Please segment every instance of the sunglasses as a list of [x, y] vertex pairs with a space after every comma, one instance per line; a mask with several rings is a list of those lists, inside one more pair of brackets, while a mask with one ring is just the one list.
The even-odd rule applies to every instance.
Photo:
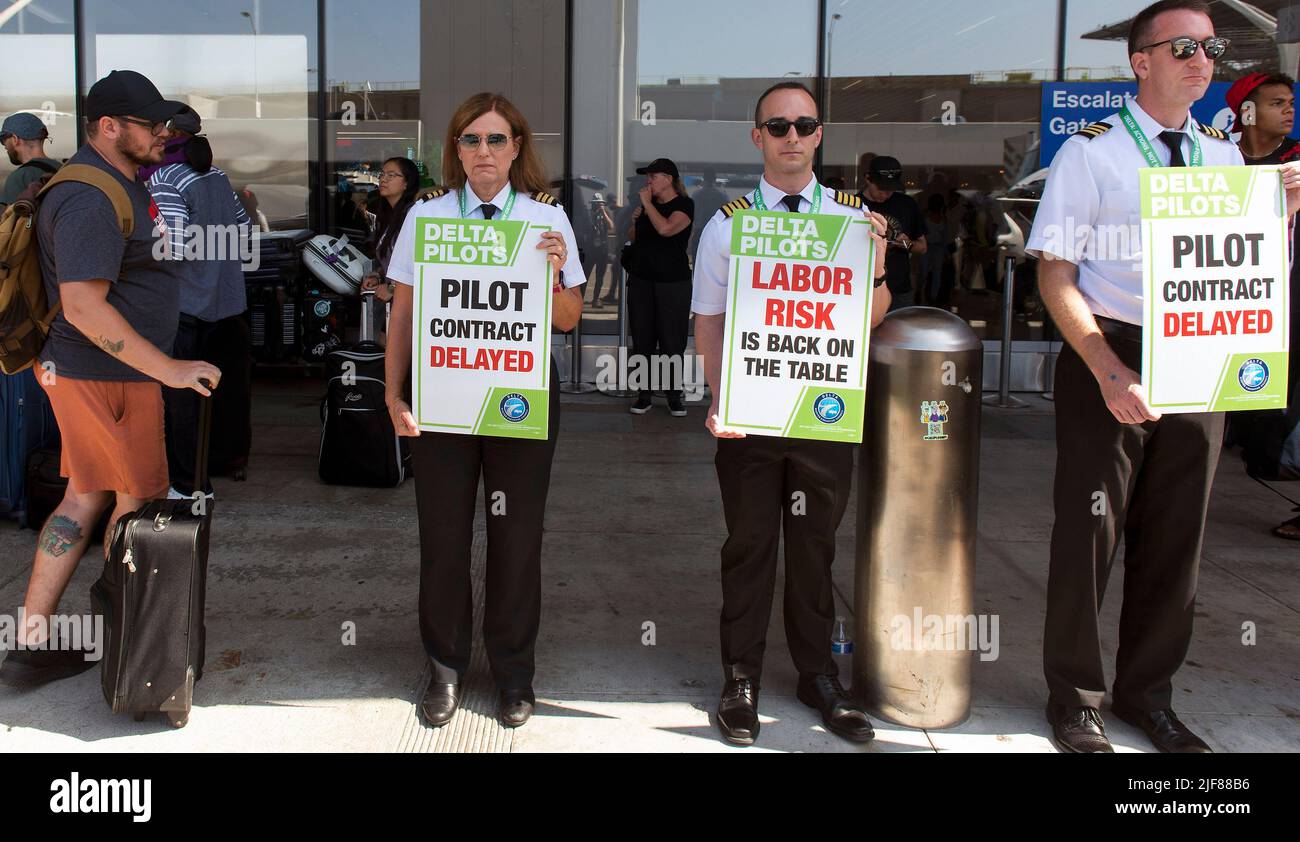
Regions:
[[500, 150], [505, 148], [509, 142], [509, 136], [499, 133], [492, 133], [485, 136], [471, 133], [466, 133], [457, 138], [457, 142], [461, 148], [468, 150], [476, 150], [485, 139], [489, 149]]
[[1141, 52], [1168, 43], [1174, 58], [1181, 61], [1192, 58], [1200, 47], [1204, 49], [1207, 58], [1214, 60], [1221, 58], [1226, 52], [1230, 43], [1230, 39], [1219, 37], [1211, 37], [1201, 41], [1187, 36], [1183, 36], [1153, 43], [1141, 48]]
[[781, 118], [772, 118], [760, 124], [760, 128], [765, 128], [771, 136], [778, 138], [786, 137], [792, 125], [800, 137], [809, 137], [823, 124], [820, 120], [809, 117], [801, 117], [794, 121]]
[[173, 120], [154, 122], [139, 118], [124, 116], [118, 116], [113, 119], [148, 129], [153, 135], [157, 135], [167, 131], [171, 131], [173, 127]]

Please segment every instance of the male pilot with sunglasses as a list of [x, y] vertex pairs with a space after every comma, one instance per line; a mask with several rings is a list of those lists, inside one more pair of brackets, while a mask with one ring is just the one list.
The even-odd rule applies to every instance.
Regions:
[[713, 397], [706, 424], [718, 441], [715, 461], [729, 536], [720, 553], [723, 600], [720, 628], [725, 683], [717, 712], [717, 725], [729, 743], [752, 745], [760, 729], [756, 706], [777, 568], [777, 549], [784, 523], [786, 551], [784, 617], [788, 647], [799, 674], [797, 698], [819, 711], [828, 730], [851, 741], [866, 742], [875, 734], [863, 708], [841, 687], [830, 649], [835, 610], [830, 570], [835, 554], [835, 533], [846, 508], [853, 468], [852, 444], [745, 435], [720, 429], [717, 414], [730, 260], [731, 227], [736, 210], [751, 209], [854, 216], [867, 215], [875, 223], [876, 265], [862, 270], [877, 280], [871, 319], [873, 326], [883, 319], [891, 299], [883, 287], [886, 220], [866, 211], [856, 196], [824, 189], [813, 176], [813, 159], [823, 135], [815, 100], [803, 84], [788, 81], [769, 88], [757, 101], [752, 141], [762, 154], [765, 169], [758, 189], [726, 205], [713, 216], [700, 236], [695, 265], [692, 308], [696, 316], [696, 343]]
[[[1159, 751], [1189, 753], [1211, 751], [1172, 711], [1172, 677], [1183, 662], [1191, 639], [1198, 569], [1207, 507], [1222, 440], [1223, 413], [1162, 415], [1150, 407], [1141, 381], [1143, 283], [1138, 169], [1145, 167], [1242, 165], [1241, 153], [1222, 132], [1191, 120], [1189, 109], [1205, 92], [1228, 41], [1215, 37], [1208, 4], [1200, 0], [1161, 0], [1134, 17], [1127, 42], [1131, 66], [1138, 79], [1138, 95], [1124, 110], [1086, 128], [1068, 140], [1055, 156], [1027, 248], [1041, 259], [1039, 275], [1042, 298], [1066, 340], [1056, 370], [1057, 461], [1043, 658], [1049, 693], [1047, 713], [1058, 749], [1074, 753], [1112, 752], [1099, 710], [1106, 690], [1098, 613], [1121, 534], [1125, 542], [1125, 576], [1112, 702], [1114, 715], [1145, 732]], [[1290, 214], [1300, 202], [1300, 173], [1292, 167], [1283, 172]]]

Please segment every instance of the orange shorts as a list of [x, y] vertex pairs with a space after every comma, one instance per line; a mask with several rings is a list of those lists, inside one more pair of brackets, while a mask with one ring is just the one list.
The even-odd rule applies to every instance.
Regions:
[[109, 491], [145, 500], [165, 497], [169, 486], [164, 429], [164, 406], [160, 384], [153, 382], [91, 381], [58, 376], [52, 384], [43, 386], [50, 399], [62, 438], [61, 475], [68, 478], [73, 490], [79, 493]]

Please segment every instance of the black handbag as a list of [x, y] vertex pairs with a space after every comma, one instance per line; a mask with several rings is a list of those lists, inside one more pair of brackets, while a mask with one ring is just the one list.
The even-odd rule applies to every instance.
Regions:
[[626, 273], [630, 275], [635, 273], [634, 267], [638, 251], [636, 242], [632, 240], [625, 242], [621, 250], [620, 257], [620, 264]]

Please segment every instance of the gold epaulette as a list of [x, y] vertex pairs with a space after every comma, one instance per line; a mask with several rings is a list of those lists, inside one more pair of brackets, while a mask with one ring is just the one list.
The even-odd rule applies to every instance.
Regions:
[[1225, 141], [1231, 141], [1226, 133], [1214, 127], [1198, 123], [1197, 126], [1200, 132], [1214, 139]]
[[442, 187], [436, 188], [429, 188], [418, 193], [416, 198], [420, 201], [426, 201], [442, 197], [448, 194], [448, 188]]
[[1089, 139], [1093, 139], [1100, 136], [1108, 131], [1112, 128], [1111, 124], [1103, 121], [1099, 121], [1091, 124], [1080, 130], [1075, 133], [1076, 136], [1083, 136]]
[[851, 208], [860, 209], [864, 206], [861, 197], [856, 194], [838, 190], [833, 192], [833, 197], [836, 202], [840, 204]]
[[531, 194], [530, 195], [533, 200], [546, 205], [555, 206], [558, 204], [557, 199], [552, 196], [548, 193], [543, 191], [538, 191]]
[[726, 218], [730, 218], [738, 211], [748, 209], [753, 206], [752, 202], [746, 197], [742, 197], [726, 204], [720, 209]]

